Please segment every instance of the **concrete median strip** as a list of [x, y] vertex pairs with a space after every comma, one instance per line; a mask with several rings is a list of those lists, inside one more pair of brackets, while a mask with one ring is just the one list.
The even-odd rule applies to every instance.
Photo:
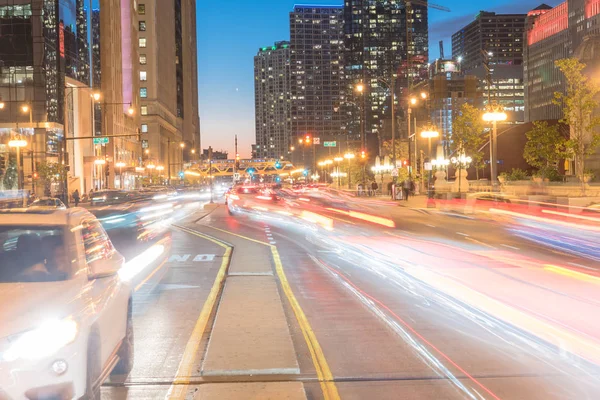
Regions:
[[231, 384], [221, 383], [201, 385], [195, 395], [195, 399], [209, 400], [213, 399], [244, 400], [249, 399], [272, 400], [301, 400], [306, 399], [306, 395], [302, 383], [298, 382], [273, 382], [271, 383], [237, 383]]
[[201, 374], [208, 376], [215, 376], [273, 374], [299, 374], [299, 368], [281, 300], [274, 277], [266, 276], [230, 276], [227, 280], [215, 320]]

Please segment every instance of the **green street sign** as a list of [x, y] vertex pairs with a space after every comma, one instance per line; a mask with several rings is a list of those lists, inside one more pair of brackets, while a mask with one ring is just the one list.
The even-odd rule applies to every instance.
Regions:
[[324, 147], [337, 147], [337, 142], [335, 141], [325, 141], [324, 143]]
[[93, 138], [93, 144], [108, 144], [109, 142], [109, 138], [107, 137], [96, 137], [98, 138]]

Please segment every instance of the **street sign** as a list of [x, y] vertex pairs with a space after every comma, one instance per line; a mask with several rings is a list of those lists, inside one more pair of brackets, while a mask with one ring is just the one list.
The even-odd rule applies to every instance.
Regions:
[[320, 138], [316, 137], [313, 139], [313, 143], [316, 145], [320, 144]]
[[98, 138], [93, 138], [93, 144], [108, 144], [109, 142], [109, 138], [107, 137], [96, 137]]
[[398, 177], [399, 175], [399, 173], [398, 168], [394, 168], [391, 173], [392, 177]]
[[431, 162], [428, 162], [424, 163], [424, 169], [427, 171], [431, 171], [432, 169], [432, 164]]
[[325, 141], [324, 143], [324, 147], [337, 147], [337, 145], [336, 141]]

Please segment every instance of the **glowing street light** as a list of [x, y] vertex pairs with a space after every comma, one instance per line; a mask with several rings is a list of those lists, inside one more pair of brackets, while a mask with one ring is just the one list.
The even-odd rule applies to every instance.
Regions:
[[426, 99], [428, 96], [426, 92], [421, 92], [420, 95], [422, 99]]
[[131, 103], [129, 104], [128, 113], [129, 115], [133, 115], [135, 111], [131, 104]]
[[186, 143], [182, 142], [181, 141], [180, 146], [182, 149], [185, 148], [185, 144]]
[[126, 166], [127, 164], [124, 162], [120, 161], [116, 163], [115, 162], [115, 167], [119, 168], [119, 172], [120, 188], [123, 189], [124, 185], [122, 170], [122, 168]]
[[27, 142], [26, 140], [21, 139], [17, 139], [15, 140], [11, 140], [8, 142], [8, 146], [12, 148], [16, 148], [18, 149], [22, 147], [26, 147], [28, 143]]
[[104, 159], [96, 159], [95, 161], [94, 159], [94, 164], [97, 165], [104, 165], [106, 164], [106, 160]]
[[429, 139], [439, 137], [439, 133], [437, 130], [431, 129], [426, 129], [421, 132], [421, 137], [423, 138], [427, 138]]
[[5, 103], [4, 102], [0, 100], [0, 110], [3, 109], [4, 109], [5, 105]]
[[355, 157], [356, 156], [352, 153], [346, 153], [345, 155], [344, 153], [344, 158], [348, 160], [354, 159]]
[[364, 84], [360, 83], [356, 85], [356, 90], [360, 93], [362, 93], [364, 90], [365, 89]]
[[98, 102], [99, 101], [101, 97], [101, 93], [99, 92], [95, 92], [91, 94], [91, 98], [92, 97], [94, 101]]
[[160, 165], [158, 166], [156, 166], [156, 170], [159, 171], [164, 171], [165, 167], [164, 169], [164, 166]]
[[507, 118], [507, 114], [504, 112], [495, 111], [491, 111], [483, 114], [483, 120], [486, 122], [492, 122], [505, 121]]
[[410, 99], [410, 104], [412, 105], [416, 105], [417, 101], [417, 99], [413, 97], [413, 98]]
[[23, 113], [28, 113], [30, 110], [30, 108], [28, 104], [25, 104], [21, 106], [21, 109]]

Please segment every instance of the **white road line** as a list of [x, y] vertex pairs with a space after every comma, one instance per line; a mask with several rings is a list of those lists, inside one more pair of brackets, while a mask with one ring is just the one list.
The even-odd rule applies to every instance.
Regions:
[[277, 242], [273, 241], [268, 242], [273, 245], [276, 244], [276, 243]]
[[436, 226], [430, 224], [426, 224], [426, 226], [433, 228], [436, 228]]
[[515, 250], [519, 250], [521, 249], [513, 246], [512, 246], [504, 244], [501, 244], [501, 246]]
[[583, 265], [575, 263], [570, 262], [567, 264], [574, 266], [579, 267], [590, 270], [597, 270], [594, 268]]
[[470, 235], [464, 233], [458, 232], [455, 233], [457, 234], [465, 237], [469, 237]]

